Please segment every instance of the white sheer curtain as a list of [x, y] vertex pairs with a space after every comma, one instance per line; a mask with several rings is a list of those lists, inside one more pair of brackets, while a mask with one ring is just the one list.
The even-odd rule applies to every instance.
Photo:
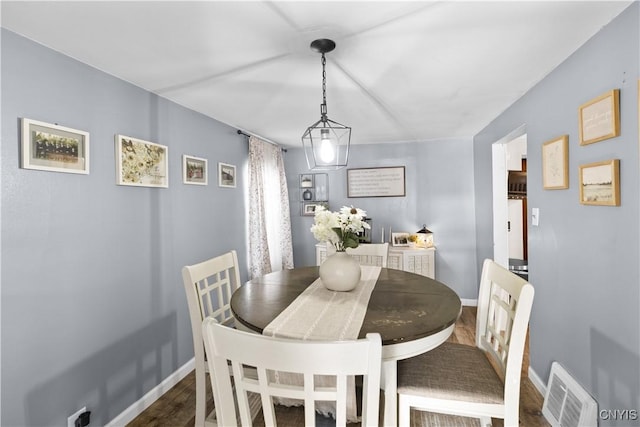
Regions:
[[293, 267], [293, 258], [288, 191], [281, 148], [252, 136], [249, 139], [249, 247], [250, 269], [251, 279], [270, 272]]

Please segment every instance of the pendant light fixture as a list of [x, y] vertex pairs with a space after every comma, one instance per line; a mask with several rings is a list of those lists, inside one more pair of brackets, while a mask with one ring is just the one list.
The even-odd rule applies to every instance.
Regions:
[[334, 41], [327, 39], [319, 39], [313, 41], [310, 46], [312, 50], [321, 53], [322, 73], [322, 103], [320, 107], [321, 118], [307, 129], [302, 137], [302, 142], [309, 169], [316, 170], [335, 170], [347, 166], [350, 142], [351, 128], [331, 120], [327, 117], [326, 88], [326, 73], [325, 68], [326, 62], [325, 53], [333, 51], [336, 45]]

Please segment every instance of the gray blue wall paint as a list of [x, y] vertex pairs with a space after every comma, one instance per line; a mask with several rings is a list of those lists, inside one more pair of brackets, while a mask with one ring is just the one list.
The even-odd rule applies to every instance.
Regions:
[[[385, 228], [385, 239], [389, 241], [388, 230], [414, 232], [421, 228], [424, 222], [433, 233], [436, 246], [436, 277], [451, 286], [462, 298], [473, 299], [477, 298], [477, 286], [475, 250], [475, 227], [473, 181], [473, 148], [471, 140], [453, 139], [414, 143], [358, 145], [351, 146], [349, 168], [396, 166], [405, 166], [406, 197], [347, 198], [346, 169], [328, 172], [330, 210], [336, 210], [345, 205], [351, 205], [364, 209], [373, 220], [373, 241], [380, 241], [381, 227]], [[300, 200], [298, 186], [298, 173], [309, 173], [303, 149], [288, 149], [285, 159], [290, 196], [295, 265], [315, 265], [315, 240], [309, 229], [313, 223], [313, 217], [300, 215]]]
[[[244, 181], [241, 172], [246, 168], [247, 142], [231, 128], [2, 29], [2, 268], [1, 272], [2, 426], [37, 426], [66, 425], [66, 417], [86, 405], [92, 412], [92, 425], [104, 425], [194, 356], [190, 326], [180, 270], [183, 265], [194, 263], [236, 248], [241, 264], [246, 265]], [[91, 172], [89, 176], [19, 169], [19, 121], [22, 116], [91, 132]], [[158, 189], [116, 186], [114, 159], [114, 135], [118, 133], [169, 146], [169, 189]], [[209, 186], [195, 186], [182, 184], [182, 153], [209, 159]], [[239, 180], [237, 189], [217, 187], [217, 161], [238, 165]]]
[[[559, 361], [594, 395], [602, 409], [640, 409], [640, 300], [639, 199], [640, 189], [638, 117], [638, 85], [640, 57], [639, 6], [636, 2], [475, 137], [475, 193], [478, 242], [478, 260], [491, 255], [491, 144], [525, 123], [528, 140], [528, 206], [540, 208], [540, 227], [529, 227], [529, 255], [530, 279], [536, 289], [530, 328], [531, 366], [545, 383], [553, 360]], [[579, 146], [577, 112], [580, 105], [614, 88], [620, 88], [621, 136], [585, 146]], [[587, 206], [579, 205], [578, 165], [614, 158], [620, 159], [621, 207]], [[543, 190], [541, 182], [541, 143], [564, 134], [569, 134], [569, 172], [570, 188], [566, 190]], [[607, 422], [600, 425], [627, 425]]]
[[[93, 425], [110, 421], [192, 357], [190, 327], [179, 268], [235, 247], [242, 265], [246, 264], [245, 202], [242, 188], [247, 152], [246, 143], [233, 129], [3, 30], [2, 35], [2, 144], [1, 268], [2, 426], [64, 425], [67, 416], [86, 404], [93, 412]], [[531, 366], [545, 382], [553, 359], [561, 362], [596, 396], [602, 409], [640, 409], [640, 314], [640, 253], [637, 79], [640, 73], [638, 21], [640, 8], [637, 2], [474, 138], [401, 144], [354, 146], [349, 167], [407, 166], [407, 198], [346, 198], [346, 171], [329, 172], [332, 210], [349, 203], [366, 209], [374, 219], [374, 240], [382, 227], [414, 232], [424, 222], [435, 231], [437, 276], [465, 298], [475, 298], [481, 259], [492, 257], [491, 144], [525, 123], [528, 135], [529, 206], [541, 208], [541, 227], [529, 227], [531, 276], [537, 292], [531, 324]], [[19, 117], [55, 122], [91, 132], [91, 174], [87, 176], [19, 170]], [[114, 133], [146, 139], [170, 146], [170, 189], [152, 189], [115, 186]], [[577, 108], [581, 104], [614, 87], [621, 88], [622, 135], [617, 138], [582, 147], [577, 145]], [[613, 208], [578, 205], [577, 165], [611, 158], [621, 158], [622, 206]], [[314, 240], [308, 230], [313, 219], [299, 216], [297, 174], [307, 172], [302, 149], [290, 149], [285, 155], [290, 194], [296, 266], [314, 264]], [[540, 147], [543, 141], [565, 133], [570, 134], [570, 190], [542, 191], [540, 181]], [[180, 178], [182, 153], [209, 158], [211, 175], [209, 187], [184, 186]], [[214, 176], [218, 160], [238, 165], [240, 183], [236, 190], [217, 188]]]

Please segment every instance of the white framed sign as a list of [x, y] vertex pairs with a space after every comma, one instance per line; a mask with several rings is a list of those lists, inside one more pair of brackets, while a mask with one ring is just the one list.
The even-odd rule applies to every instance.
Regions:
[[405, 166], [399, 166], [397, 167], [360, 168], [347, 170], [347, 197], [351, 198], [364, 197], [402, 197], [406, 196], [405, 176]]

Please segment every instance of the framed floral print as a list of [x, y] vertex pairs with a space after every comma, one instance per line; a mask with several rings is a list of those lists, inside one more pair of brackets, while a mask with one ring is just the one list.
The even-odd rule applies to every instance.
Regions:
[[115, 140], [116, 150], [116, 170], [117, 184], [127, 186], [157, 187], [168, 188], [168, 147], [163, 145], [122, 135], [116, 135]]

